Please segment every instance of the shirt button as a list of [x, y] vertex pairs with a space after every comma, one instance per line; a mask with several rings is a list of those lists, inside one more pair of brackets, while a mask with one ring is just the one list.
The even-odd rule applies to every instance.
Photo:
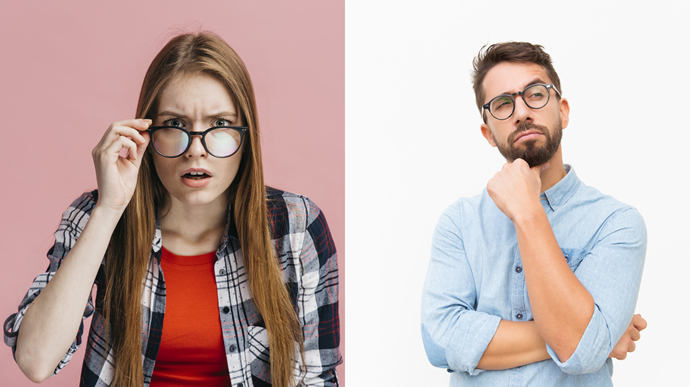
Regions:
[[229, 307], [225, 306], [227, 307], [223, 307], [222, 312], [223, 310], [223, 313], [227, 314], [229, 311], [230, 310]]
[[569, 262], [569, 258], [566, 254], [565, 259], [568, 264]]
[[517, 273], [521, 273], [522, 271], [522, 270], [521, 266], [517, 266], [515, 270]]
[[225, 273], [225, 269], [221, 269], [219, 272], [220, 275], [225, 275], [226, 271]]
[[230, 352], [235, 352], [237, 348], [233, 343], [229, 348]]
[[516, 316], [516, 317], [518, 320], [522, 320], [523, 316], [521, 313], [518, 313]]
[[242, 384], [241, 382], [237, 384], [237, 387], [243, 387], [243, 382]]

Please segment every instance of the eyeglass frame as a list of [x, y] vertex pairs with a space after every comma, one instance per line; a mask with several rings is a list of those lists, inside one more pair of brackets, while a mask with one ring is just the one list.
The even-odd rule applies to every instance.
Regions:
[[[191, 146], [193, 140], [192, 136], [201, 136], [201, 142], [204, 149], [208, 154], [218, 158], [227, 158], [232, 156], [238, 152], [243, 143], [245, 134], [247, 133], [248, 127], [244, 126], [214, 126], [202, 132], [196, 131], [190, 131], [181, 127], [166, 125], [162, 126], [151, 126], [146, 131], [151, 135], [151, 145], [156, 152], [161, 156], [167, 158], [176, 158], [185, 154]], [[189, 140], [185, 150], [176, 156], [167, 156], [158, 151], [153, 143], [153, 134], [160, 129], [169, 129], [167, 128], [177, 129], [185, 132], [188, 136]], [[240, 142], [236, 150], [231, 154], [227, 156], [217, 156], [211, 152], [209, 150], [206, 144], [205, 139], [206, 134], [216, 129], [222, 129], [227, 128], [237, 130], [240, 134]]]
[[[551, 83], [547, 84], [541, 83], [534, 83], [526, 87], [521, 91], [510, 94], [501, 94], [493, 98], [488, 102], [482, 106], [483, 111], [487, 111], [497, 120], [503, 121], [508, 119], [514, 114], [515, 108], [517, 102], [514, 96], [518, 95], [522, 98], [525, 105], [531, 109], [536, 110], [544, 108], [550, 101], [550, 90], [553, 89], [557, 94], [559, 98], [561, 95], [557, 88]], [[524, 97], [525, 90], [535, 86], [544, 86], [547, 90], [547, 99], [546, 103], [542, 106], [537, 108], [531, 107]], [[505, 118], [500, 119], [496, 117], [493, 113], [490, 108], [491, 104], [495, 99], [507, 96], [513, 100], [513, 104], [511, 113]]]

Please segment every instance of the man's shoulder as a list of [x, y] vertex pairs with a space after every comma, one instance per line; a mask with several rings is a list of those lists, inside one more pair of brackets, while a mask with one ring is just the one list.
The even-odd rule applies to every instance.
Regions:
[[[646, 227], [643, 217], [636, 208], [610, 195], [602, 193], [597, 189], [580, 182], [577, 189], [564, 205], [562, 210], [557, 208], [554, 214], [550, 217], [555, 233], [565, 233], [563, 237], [569, 238], [577, 235], [590, 241], [618, 231], [624, 231], [632, 238], [643, 241], [646, 237]], [[584, 239], [581, 243], [587, 243]]]
[[481, 223], [488, 223], [496, 225], [505, 222], [510, 222], [509, 218], [498, 209], [486, 190], [484, 188], [479, 194], [468, 197], [462, 197], [456, 200], [448, 206], [442, 214], [437, 225], [439, 227], [451, 227], [461, 229], [468, 227], [475, 227]]
[[489, 195], [485, 187], [480, 193], [473, 196], [465, 197], [461, 197], [456, 200], [447, 207], [445, 213], [460, 215], [481, 214], [491, 213], [496, 211], [500, 212]]
[[629, 211], [638, 213], [635, 207], [620, 200], [610, 195], [604, 193], [593, 187], [583, 183], [573, 197], [570, 206], [573, 210], [584, 210], [588, 213], [593, 214], [599, 214], [603, 216], [608, 216], [615, 213], [625, 212]]

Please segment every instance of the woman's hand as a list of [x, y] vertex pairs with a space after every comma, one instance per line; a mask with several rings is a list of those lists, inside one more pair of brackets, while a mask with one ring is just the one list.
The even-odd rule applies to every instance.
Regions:
[[[115, 122], [110, 126], [92, 152], [96, 172], [99, 195], [97, 204], [103, 207], [123, 212], [130, 200], [136, 185], [139, 168], [150, 139], [149, 135], [146, 131], [152, 122], [148, 119], [135, 119]], [[119, 155], [125, 149], [126, 157]]]

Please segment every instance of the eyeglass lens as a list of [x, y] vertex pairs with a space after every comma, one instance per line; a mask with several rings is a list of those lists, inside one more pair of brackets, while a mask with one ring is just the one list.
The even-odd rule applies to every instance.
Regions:
[[[522, 97], [527, 106], [533, 109], [539, 109], [544, 107], [548, 103], [549, 97], [549, 89], [544, 85], [537, 84], [526, 88], [522, 93]], [[515, 100], [512, 95], [502, 95], [492, 99], [490, 106], [490, 113], [497, 119], [505, 119], [511, 116], [514, 110]]]
[[[182, 155], [187, 148], [191, 140], [190, 135], [181, 129], [173, 127], [167, 127], [156, 130], [153, 134], [153, 146], [159, 153], [167, 157], [176, 157]], [[236, 152], [241, 142], [241, 133], [234, 128], [215, 128], [205, 134], [204, 140], [206, 150], [212, 155], [216, 157], [228, 157]]]

